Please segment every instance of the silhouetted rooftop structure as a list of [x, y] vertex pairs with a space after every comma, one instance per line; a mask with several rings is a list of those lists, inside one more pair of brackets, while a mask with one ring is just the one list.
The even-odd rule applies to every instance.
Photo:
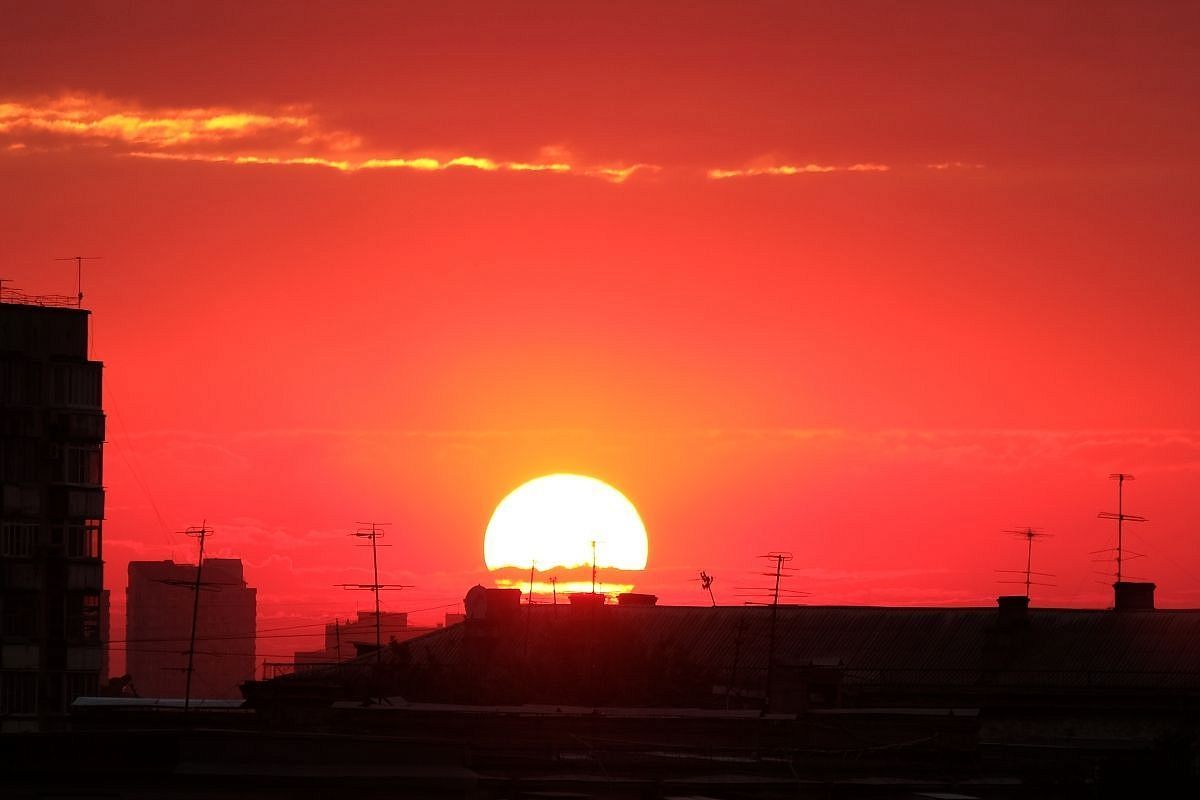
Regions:
[[[777, 620], [773, 710], [863, 705], [967, 705], [1038, 698], [1053, 692], [1058, 701], [1155, 695], [1200, 697], [1200, 610], [1126, 611], [1029, 608], [1025, 597], [1002, 598], [998, 608], [955, 608], [779, 606]], [[518, 615], [506, 607], [498, 618], [483, 616], [386, 649], [382, 691], [412, 700], [497, 703], [571, 703], [638, 706], [756, 707], [764, 706], [771, 610], [765, 607], [680, 607], [588, 604], [522, 606]], [[347, 680], [346, 674], [326, 673], [330, 680]]]

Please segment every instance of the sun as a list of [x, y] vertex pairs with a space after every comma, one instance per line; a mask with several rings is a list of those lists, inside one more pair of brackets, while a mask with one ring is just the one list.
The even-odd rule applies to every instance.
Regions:
[[495, 509], [486, 530], [484, 541], [484, 556], [487, 569], [520, 568], [544, 571], [557, 567], [568, 569], [592, 564], [593, 550], [597, 567], [624, 570], [640, 570], [646, 567], [648, 548], [646, 529], [635, 507], [620, 491], [598, 479], [582, 475], [559, 473], [536, 478], [525, 483], [506, 496]]

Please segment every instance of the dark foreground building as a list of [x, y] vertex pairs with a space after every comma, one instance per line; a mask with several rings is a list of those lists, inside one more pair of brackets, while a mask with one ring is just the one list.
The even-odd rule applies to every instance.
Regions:
[[0, 302], [0, 731], [47, 729], [63, 724], [71, 702], [79, 696], [96, 694], [104, 672], [105, 606], [101, 550], [104, 503], [102, 460], [105, 420], [101, 405], [102, 363], [88, 359], [88, 311], [81, 309]]
[[[131, 561], [128, 568], [127, 609], [127, 671], [138, 694], [143, 697], [182, 698], [185, 694], [189, 645], [195, 595], [196, 566], [165, 561]], [[255, 665], [256, 590], [246, 585], [240, 559], [209, 558], [204, 560], [196, 627], [196, 641], [191, 690], [193, 698], [238, 698], [240, 684], [253, 678]]]
[[[318, 797], [348, 793], [365, 798], [594, 798], [598, 800], [822, 798], [984, 800], [1019, 798], [1193, 797], [1200, 795], [1197, 739], [1200, 704], [1200, 610], [1154, 610], [1150, 585], [1126, 584], [1111, 610], [1037, 609], [1018, 596], [990, 608], [754, 607], [657, 607], [646, 595], [615, 606], [587, 596], [570, 605], [521, 606], [515, 590], [472, 589], [465, 622], [387, 647], [379, 664], [374, 654], [329, 668], [244, 685], [247, 702], [201, 707], [184, 716], [177, 701], [81, 699], [75, 707], [75, 754], [68, 772], [43, 749], [13, 756], [23, 786], [176, 797], [232, 793], [246, 798]], [[141, 753], [135, 765], [120, 756]]]
[[1120, 584], [1112, 610], [1030, 609], [1026, 597], [1004, 597], [994, 608], [777, 607], [660, 607], [639, 603], [520, 606], [512, 591], [476, 589], [465, 623], [389, 648], [381, 668], [368, 659], [348, 667], [247, 685], [246, 694], [262, 723], [282, 727], [395, 736], [462, 748], [457, 765], [471, 764], [485, 796], [569, 791], [592, 797], [1103, 797], [1160, 787], [1196, 788], [1200, 765], [1200, 610], [1154, 610], [1152, 584]]

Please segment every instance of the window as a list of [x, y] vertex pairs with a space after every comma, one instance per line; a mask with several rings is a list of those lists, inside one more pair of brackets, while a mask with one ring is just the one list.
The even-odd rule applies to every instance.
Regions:
[[30, 638], [36, 636], [37, 611], [36, 594], [31, 592], [7, 592], [4, 597], [3, 616], [0, 620], [0, 632], [6, 637], [23, 637]]
[[68, 446], [52, 446], [52, 456], [53, 472], [55, 479], [65, 483], [101, 485], [102, 457], [100, 445], [66, 445]]
[[87, 363], [89, 364], [54, 364], [51, 376], [51, 398], [54, 405], [64, 406], [100, 407], [100, 365]]
[[96, 559], [100, 558], [100, 534], [101, 524], [100, 520], [88, 520], [82, 525], [55, 526], [52, 530], [52, 541], [56, 536], [59, 543], [65, 540], [65, 555], [70, 558], [81, 558]]
[[77, 642], [96, 643], [100, 642], [100, 595], [96, 593], [82, 593], [74, 592], [67, 597], [66, 612], [66, 638], [70, 641]]
[[36, 439], [13, 437], [0, 441], [0, 481], [15, 483], [34, 482], [38, 480], [38, 467], [42, 460], [40, 455], [42, 451]]
[[9, 714], [26, 714], [33, 713], [36, 708], [36, 673], [28, 671], [5, 670], [0, 672], [0, 715]]
[[28, 558], [33, 556], [37, 545], [39, 526], [35, 524], [23, 523], [3, 523], [0, 527], [0, 556], [23, 558]]

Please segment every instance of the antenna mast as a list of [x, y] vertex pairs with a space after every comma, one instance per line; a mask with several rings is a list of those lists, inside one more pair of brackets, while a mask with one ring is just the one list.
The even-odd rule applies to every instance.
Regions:
[[75, 256], [71, 257], [56, 258], [55, 261], [75, 261], [77, 268], [77, 282], [76, 307], [81, 307], [82, 301], [84, 295], [82, 289], [82, 262], [86, 260], [100, 260], [104, 257], [94, 257]]
[[591, 541], [592, 557], [591, 588], [591, 592], [594, 596], [596, 592], [597, 564], [596, 555], [596, 547], [597, 543], [595, 539]]
[[[1117, 513], [1107, 512], [1100, 512], [1097, 518], [1116, 520], [1117, 524], [1118, 539], [1116, 550], [1116, 582], [1121, 584], [1123, 577], [1123, 566], [1125, 551], [1123, 540], [1123, 522], [1127, 521], [1136, 522], [1145, 522], [1147, 518], [1137, 515], [1123, 513], [1123, 483], [1134, 479], [1134, 475], [1123, 473], [1112, 473], [1109, 478], [1118, 482], [1118, 509]], [[1134, 557], [1142, 555], [1134, 553]]]
[[715, 581], [715, 577], [709, 574], [702, 569], [699, 574], [699, 582], [700, 580], [702, 590], [707, 591], [709, 595], [712, 606], [716, 607], [715, 597], [712, 590], [712, 585]]
[[1003, 533], [1017, 537], [1025, 540], [1027, 553], [1026, 564], [1024, 570], [997, 570], [1002, 573], [1023, 576], [1022, 580], [1004, 580], [1000, 583], [1023, 583], [1025, 588], [1025, 598], [1031, 598], [1031, 585], [1048, 586], [1054, 585], [1048, 583], [1033, 581], [1032, 577], [1053, 577], [1051, 573], [1036, 572], [1031, 569], [1032, 546], [1035, 540], [1049, 537], [1050, 535], [1032, 527], [1027, 526], [1023, 528], [1003, 531]]
[[376, 664], [381, 666], [382, 658], [381, 617], [380, 590], [400, 590], [413, 587], [407, 585], [399, 584], [383, 584], [379, 582], [378, 559], [377, 548], [382, 546], [377, 541], [385, 535], [382, 527], [391, 523], [369, 522], [359, 522], [360, 528], [349, 535], [356, 538], [369, 540], [369, 544], [360, 546], [369, 546], [372, 550], [373, 582], [369, 584], [338, 584], [346, 590], [369, 590], [374, 592], [375, 613]]
[[769, 710], [771, 705], [774, 671], [774, 660], [779, 594], [784, 563], [793, 559], [791, 552], [773, 552], [768, 554], [767, 558], [775, 561], [775, 582], [773, 595], [768, 655], [765, 707]]

